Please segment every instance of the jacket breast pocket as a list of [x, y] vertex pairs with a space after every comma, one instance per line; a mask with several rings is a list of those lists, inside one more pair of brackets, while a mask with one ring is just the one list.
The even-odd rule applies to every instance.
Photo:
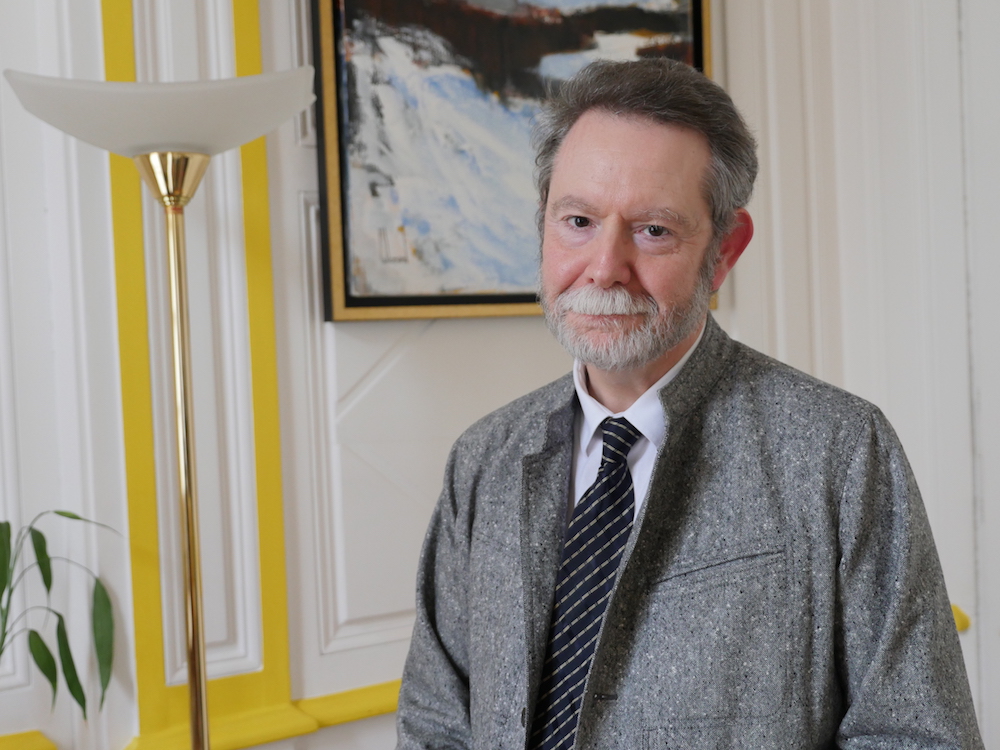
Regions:
[[635, 698], [643, 707], [645, 727], [683, 726], [711, 733], [718, 731], [719, 724], [741, 719], [752, 721], [774, 714], [789, 700], [785, 650], [787, 646], [787, 576], [783, 552], [767, 551], [757, 554], [694, 566], [656, 583], [648, 593], [647, 606], [635, 627], [631, 682], [636, 687]]

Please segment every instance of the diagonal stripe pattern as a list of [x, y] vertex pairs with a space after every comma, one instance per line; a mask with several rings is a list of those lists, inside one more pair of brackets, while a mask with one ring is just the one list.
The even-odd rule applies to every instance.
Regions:
[[632, 527], [635, 503], [632, 477], [626, 462], [627, 454], [641, 435], [626, 419], [609, 418], [602, 422], [603, 456], [597, 479], [581, 498], [574, 511], [570, 522], [557, 581], [548, 648], [528, 746], [529, 750], [569, 750], [574, 744], [586, 677], [596, 649], [597, 637], [617, 574], [622, 554]]

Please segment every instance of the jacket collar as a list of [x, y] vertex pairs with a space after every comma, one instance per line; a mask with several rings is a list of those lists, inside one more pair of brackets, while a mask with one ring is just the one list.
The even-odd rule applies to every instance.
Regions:
[[701, 341], [686, 364], [674, 379], [665, 386], [659, 393], [667, 424], [668, 434], [671, 422], [682, 417], [703, 402], [724, 372], [724, 364], [731, 356], [735, 347], [733, 340], [723, 331], [710, 313], [706, 322], [705, 331]]

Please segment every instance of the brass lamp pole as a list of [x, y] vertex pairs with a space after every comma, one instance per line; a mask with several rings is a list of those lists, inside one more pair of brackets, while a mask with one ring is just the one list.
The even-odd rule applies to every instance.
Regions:
[[193, 750], [206, 750], [210, 747], [207, 705], [207, 692], [196, 473], [193, 392], [192, 387], [184, 221], [184, 206], [191, 200], [209, 164], [210, 157], [204, 154], [166, 151], [146, 153], [133, 158], [143, 179], [164, 206], [169, 274], [171, 333], [176, 430], [178, 484], [181, 504], [180, 511], [187, 642], [187, 658], [192, 746]]
[[143, 178], [165, 208], [169, 273], [172, 352], [186, 625], [187, 654], [192, 750], [209, 750], [204, 631], [195, 460], [194, 415], [190, 355], [184, 222], [184, 206], [192, 199], [212, 156], [262, 136], [313, 102], [313, 70], [308, 65], [294, 70], [225, 80], [176, 83], [138, 83], [78, 81], [40, 76], [9, 70], [4, 73], [25, 109], [53, 126], [88, 143], [133, 158]]

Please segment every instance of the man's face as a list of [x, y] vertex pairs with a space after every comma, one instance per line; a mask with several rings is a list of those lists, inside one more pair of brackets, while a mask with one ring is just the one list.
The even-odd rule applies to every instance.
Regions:
[[583, 115], [570, 130], [555, 158], [543, 225], [542, 258], [542, 300], [549, 326], [572, 355], [601, 370], [631, 370], [655, 362], [698, 330], [707, 313], [715, 268], [707, 252], [712, 239], [711, 212], [701, 190], [711, 156], [706, 139], [694, 130], [593, 110]]

